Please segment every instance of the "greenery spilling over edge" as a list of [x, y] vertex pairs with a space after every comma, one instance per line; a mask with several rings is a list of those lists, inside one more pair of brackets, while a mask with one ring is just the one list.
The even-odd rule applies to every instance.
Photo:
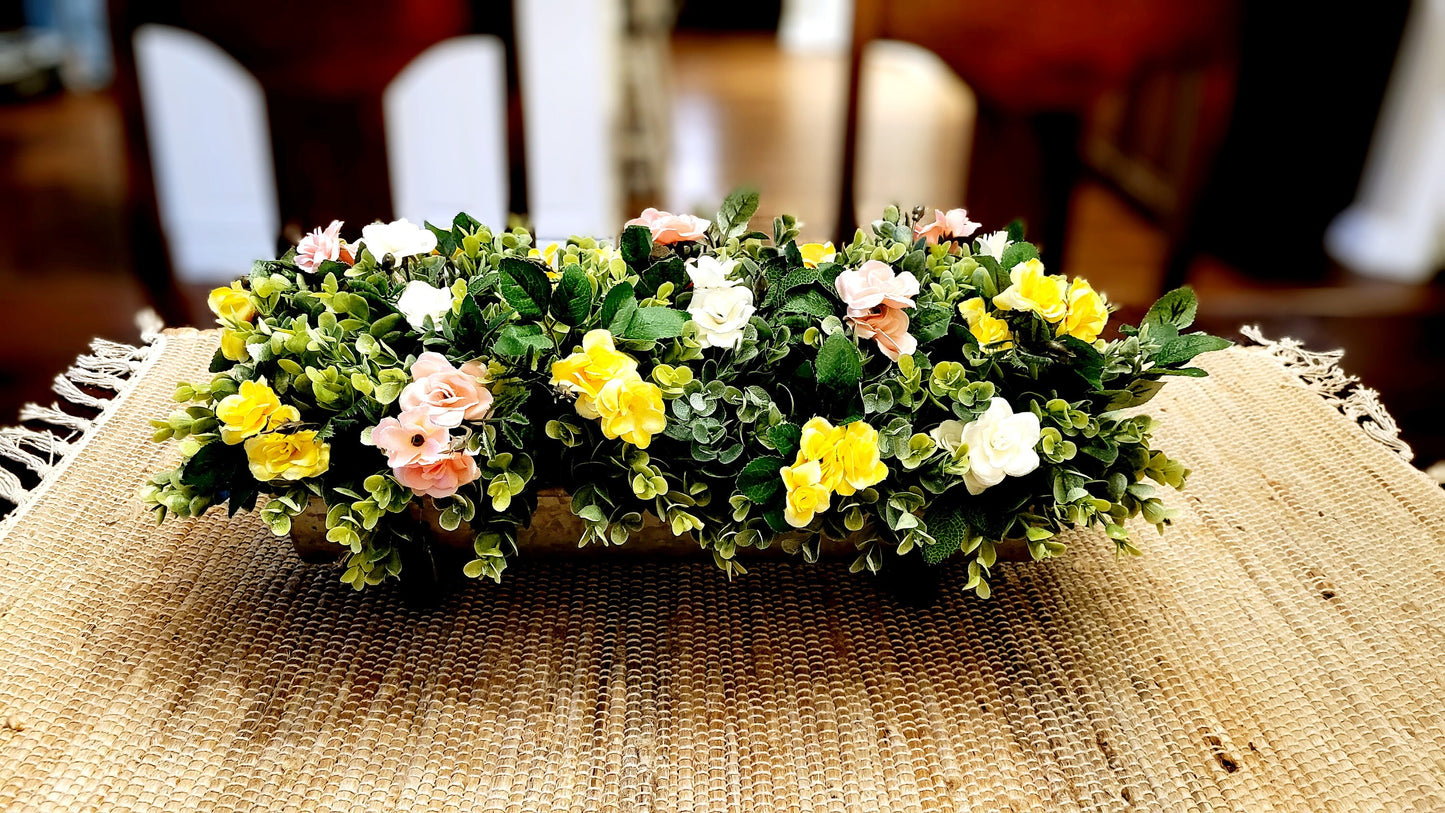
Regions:
[[968, 586], [984, 597], [1000, 540], [1024, 539], [1034, 560], [1062, 554], [1061, 529], [1098, 526], [1122, 553], [1138, 553], [1123, 521], [1139, 514], [1162, 531], [1171, 519], [1156, 486], [1183, 487], [1188, 470], [1150, 443], [1156, 421], [1138, 411], [1173, 376], [1204, 376], [1190, 361], [1230, 342], [1188, 329], [1197, 303], [1187, 287], [1162, 296], [1139, 325], [1106, 327], [1108, 307], [1086, 282], [1047, 275], [1019, 226], [979, 237], [961, 209], [927, 218], [892, 207], [845, 246], [799, 244], [797, 220], [778, 216], [770, 234], [750, 229], [758, 196], [737, 191], [710, 221], [648, 210], [612, 243], [578, 236], [539, 249], [525, 230], [495, 231], [462, 213], [448, 227], [374, 224], [355, 243], [341, 239], [339, 222], [210, 297], [224, 333], [207, 381], [178, 384], [179, 409], [154, 423], [156, 441], [179, 441], [181, 464], [154, 477], [142, 496], [161, 520], [226, 504], [231, 512], [256, 509], [279, 536], [315, 497], [327, 505], [327, 538], [351, 550], [342, 579], [359, 589], [401, 574], [404, 549], [426, 534], [416, 508], [427, 504], [445, 529], [469, 527], [476, 544], [466, 575], [499, 579], [543, 488], [564, 487], [586, 530], [578, 544], [623, 545], [651, 512], [679, 535], [690, 534], [728, 574], [743, 573], [740, 550], [778, 546], [816, 560], [821, 537], [855, 541], [854, 571], [877, 572], [891, 556], [968, 557]]

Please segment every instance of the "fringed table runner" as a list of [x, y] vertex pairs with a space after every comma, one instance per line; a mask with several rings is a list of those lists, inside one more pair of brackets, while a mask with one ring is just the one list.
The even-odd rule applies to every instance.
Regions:
[[731, 583], [708, 563], [605, 558], [518, 560], [500, 585], [475, 583], [433, 611], [408, 610], [391, 587], [354, 594], [331, 568], [305, 566], [251, 514], [154, 526], [134, 497], [147, 474], [168, 467], [171, 448], [150, 443], [148, 419], [168, 413], [175, 380], [203, 376], [215, 335], [169, 332], [131, 363], [122, 391], [5, 525], [0, 541], [0, 806], [21, 810], [837, 811], [1032, 810], [1445, 810], [1445, 499], [1437, 487], [1265, 350], [1235, 349], [1206, 360], [1213, 378], [1175, 381], [1157, 401], [1164, 443], [1195, 469], [1169, 537], [1136, 526], [1145, 557], [1118, 561], [1106, 540], [1074, 533], [1067, 557], [1040, 565], [998, 565], [992, 600], [974, 599], [951, 577], [934, 607], [908, 608], [840, 564], [762, 563]]

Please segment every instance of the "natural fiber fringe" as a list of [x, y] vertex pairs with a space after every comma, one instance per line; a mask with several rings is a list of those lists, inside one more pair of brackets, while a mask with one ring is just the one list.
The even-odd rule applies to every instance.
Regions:
[[1240, 333], [1257, 344], [1299, 378], [1305, 388], [1320, 395], [1326, 402], [1339, 409], [1346, 417], [1359, 424], [1364, 433], [1393, 451], [1408, 462], [1413, 460], [1413, 451], [1399, 436], [1399, 426], [1381, 402], [1377, 391], [1361, 385], [1357, 377], [1345, 373], [1339, 366], [1344, 350], [1310, 351], [1304, 349], [1299, 341], [1289, 338], [1273, 340], [1264, 337], [1259, 326], [1241, 326]]
[[[130, 387], [132, 376], [148, 356], [163, 324], [154, 310], [146, 309], [135, 316], [144, 343], [139, 347], [102, 339], [91, 341], [91, 353], [80, 356], [69, 370], [54, 379], [53, 390], [64, 402], [97, 411], [98, 415], [88, 418], [65, 412], [58, 401], [47, 406], [31, 403], [24, 405], [19, 412], [19, 421], [44, 426], [41, 430], [18, 426], [0, 428], [0, 500], [19, 508], [34, 490], [38, 489], [79, 445], [89, 431], [106, 416], [115, 399]], [[27, 469], [39, 477], [39, 483], [28, 490], [19, 475]], [[113, 392], [116, 396], [98, 396], [81, 388]]]

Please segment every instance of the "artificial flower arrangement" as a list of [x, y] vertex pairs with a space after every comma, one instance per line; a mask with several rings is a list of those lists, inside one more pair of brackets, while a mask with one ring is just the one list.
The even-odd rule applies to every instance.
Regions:
[[799, 243], [796, 219], [777, 217], [769, 234], [750, 230], [757, 195], [740, 191], [727, 199], [713, 221], [649, 209], [627, 224], [616, 244], [579, 236], [538, 249], [525, 230], [494, 231], [462, 213], [448, 228], [399, 222], [367, 225], [353, 243], [333, 223], [209, 298], [223, 330], [209, 381], [179, 384], [174, 398], [186, 406], [154, 424], [156, 441], [180, 440], [181, 465], [152, 479], [143, 496], [158, 516], [193, 516], [224, 502], [232, 512], [255, 508], [278, 536], [314, 501], [324, 501], [326, 538], [349, 551], [342, 579], [359, 589], [402, 574], [403, 551], [427, 535], [422, 508], [445, 530], [470, 529], [466, 576], [499, 578], [536, 509], [539, 489], [563, 487], [584, 530], [578, 545], [623, 545], [650, 512], [679, 537], [688, 536], [729, 573], [743, 572], [740, 551], [775, 547], [816, 560], [822, 538], [851, 541], [855, 570], [879, 571], [889, 556], [967, 557], [968, 587], [983, 595], [1002, 540], [1022, 540], [1034, 560], [1059, 555], [1062, 529], [1097, 525], [1121, 552], [1136, 553], [1124, 521], [1139, 514], [1162, 531], [1171, 519], [1156, 486], [1183, 487], [1188, 470], [1150, 443], [1155, 420], [1137, 411], [1172, 376], [1203, 376], [1190, 360], [1230, 342], [1187, 329], [1196, 309], [1191, 290], [1163, 296], [1138, 325], [1103, 339], [1111, 308], [1086, 281], [1049, 274], [1017, 226], [980, 236], [964, 211], [904, 213], [894, 206], [846, 245]]

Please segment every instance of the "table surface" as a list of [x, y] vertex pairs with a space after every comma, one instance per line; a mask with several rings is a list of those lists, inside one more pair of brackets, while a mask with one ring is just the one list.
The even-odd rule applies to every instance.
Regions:
[[170, 466], [173, 448], [148, 443], [147, 419], [169, 412], [173, 381], [203, 375], [215, 334], [185, 331], [163, 335], [125, 393], [52, 479], [0, 532], [0, 808], [85, 810], [710, 810], [873, 811], [1088, 809], [1193, 810], [1445, 810], [1445, 500], [1439, 489], [1259, 351], [1235, 349], [1205, 359], [1213, 377], [1173, 381], [1151, 410], [1164, 422], [1158, 442], [1196, 470], [1167, 537], [1137, 526], [1144, 557], [1120, 560], [1096, 533], [1072, 532], [1068, 556], [1042, 564], [998, 565], [993, 599], [972, 598], [953, 573], [933, 607], [906, 607], [838, 564], [761, 563], [732, 583], [708, 564], [627, 560], [517, 561], [501, 585], [475, 584], [433, 611], [406, 608], [393, 588], [354, 594], [332, 569], [303, 565], [250, 514], [153, 525], [134, 497], [145, 475]]

